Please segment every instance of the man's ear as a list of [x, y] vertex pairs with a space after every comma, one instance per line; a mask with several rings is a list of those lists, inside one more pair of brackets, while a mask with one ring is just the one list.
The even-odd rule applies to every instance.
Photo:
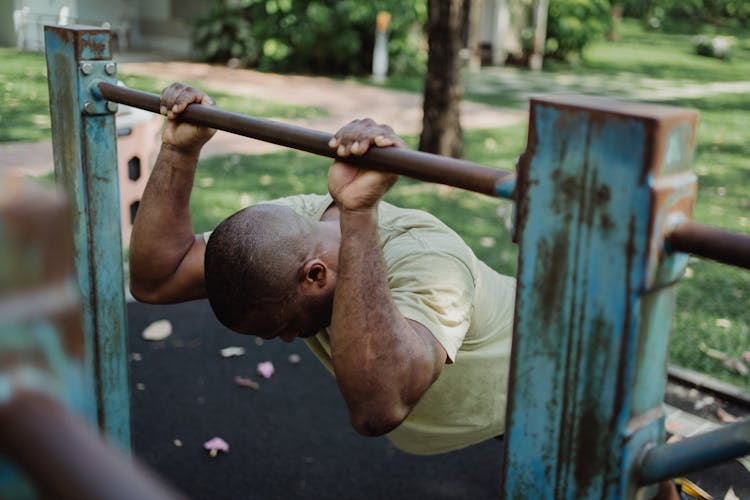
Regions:
[[321, 259], [315, 258], [306, 261], [303, 267], [303, 286], [312, 286], [316, 288], [324, 288], [326, 285], [329, 278], [328, 273], [329, 269]]

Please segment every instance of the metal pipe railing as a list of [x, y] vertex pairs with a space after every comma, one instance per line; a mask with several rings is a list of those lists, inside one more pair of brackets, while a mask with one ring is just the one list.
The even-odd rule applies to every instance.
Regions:
[[665, 444], [654, 447], [647, 451], [639, 469], [639, 483], [643, 485], [651, 484], [699, 470], [746, 455], [750, 453], [750, 421], [743, 421], [723, 426], [716, 430], [681, 440], [671, 444]]
[[68, 500], [94, 500], [98, 499], [123, 500], [141, 499], [146, 500], [171, 500], [185, 498], [179, 492], [146, 469], [136, 464], [103, 441], [94, 429], [89, 428], [85, 421], [70, 412], [58, 402], [50, 397], [37, 392], [18, 390], [11, 399], [0, 402], [0, 453], [20, 468], [34, 485], [41, 497]]
[[[391, 172], [424, 181], [447, 185], [500, 198], [515, 199], [516, 172], [493, 168], [470, 162], [433, 154], [397, 148], [372, 148], [364, 156], [350, 156], [343, 159], [348, 163], [373, 169]], [[339, 158], [335, 151], [328, 146], [332, 134], [302, 127], [236, 113], [195, 103], [180, 114], [182, 120], [263, 141], [331, 158]], [[739, 234], [691, 221], [687, 221], [680, 224], [666, 236], [665, 241], [668, 251], [677, 251], [689, 253], [739, 267], [750, 269], [750, 236]], [[94, 92], [100, 98], [156, 113], [160, 113], [160, 99], [158, 95], [100, 81], [94, 85]]]
[[750, 269], [750, 236], [729, 231], [693, 221], [684, 221], [677, 226], [664, 238], [668, 250], [689, 253], [734, 266]]
[[[511, 199], [515, 180], [515, 172], [497, 169], [462, 160], [421, 152], [397, 148], [372, 148], [365, 155], [342, 158], [348, 163], [373, 169], [391, 172], [424, 181], [448, 185], [496, 197]], [[335, 151], [328, 146], [332, 134], [260, 118], [230, 112], [213, 107], [192, 103], [179, 117], [184, 121], [213, 128], [330, 158], [339, 158]], [[156, 113], [160, 113], [160, 99], [158, 95], [111, 84], [103, 81], [95, 85], [101, 97], [107, 100]]]

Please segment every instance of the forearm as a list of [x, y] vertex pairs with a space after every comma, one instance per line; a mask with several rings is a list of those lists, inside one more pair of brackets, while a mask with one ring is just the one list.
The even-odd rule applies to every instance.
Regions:
[[182, 264], [195, 241], [195, 237], [189, 209], [189, 204], [199, 152], [182, 150], [163, 143], [141, 200], [131, 236], [130, 259], [131, 287], [136, 295], [148, 294], [170, 279]]
[[375, 435], [392, 430], [407, 416], [413, 406], [434, 380], [434, 369], [429, 359], [415, 353], [429, 352], [430, 347], [422, 336], [418, 334], [400, 313], [392, 300], [387, 282], [386, 271], [377, 235], [377, 214], [374, 210], [365, 212], [353, 212], [341, 211], [341, 228], [342, 236], [331, 328], [331, 342], [333, 363], [339, 385], [348, 405], [353, 426], [361, 433]]

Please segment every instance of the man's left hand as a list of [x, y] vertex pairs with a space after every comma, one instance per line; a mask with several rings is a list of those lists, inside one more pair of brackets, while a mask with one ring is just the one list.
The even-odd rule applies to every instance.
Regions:
[[[366, 211], [372, 209], [398, 179], [398, 175], [394, 174], [355, 167], [339, 161], [335, 161], [329, 170], [328, 183], [329, 192], [340, 209], [350, 211]], [[359, 156], [365, 154], [371, 146], [386, 147], [407, 147], [405, 142], [393, 132], [392, 128], [387, 125], [378, 124], [371, 119], [365, 119], [352, 121], [337, 132], [329, 143], [330, 147], [336, 150], [340, 157], [355, 155]]]

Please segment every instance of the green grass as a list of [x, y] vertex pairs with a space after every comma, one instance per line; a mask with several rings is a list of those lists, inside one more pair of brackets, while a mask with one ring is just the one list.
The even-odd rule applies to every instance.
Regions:
[[48, 101], [48, 89], [44, 59], [40, 54], [20, 52], [16, 50], [0, 48], [0, 142], [25, 141], [32, 141], [45, 139], [50, 137], [50, 123]]
[[[638, 23], [625, 21], [619, 42], [600, 42], [591, 46], [576, 67], [550, 63], [542, 74], [516, 68], [489, 68], [465, 78], [466, 99], [498, 106], [527, 108], [529, 92], [545, 93], [562, 89], [648, 101], [650, 90], [670, 89], [678, 91], [686, 85], [750, 80], [750, 39], [740, 31], [728, 32], [738, 38], [729, 62], [693, 55], [689, 35], [645, 31]], [[670, 347], [671, 362], [694, 369], [750, 390], [750, 379], [733, 372], [700, 350], [701, 343], [737, 358], [750, 348], [750, 272], [692, 257], [688, 275], [677, 286], [677, 309]], [[750, 97], [746, 94], [710, 94], [705, 97], [662, 99], [663, 103], [694, 108], [700, 112], [695, 168], [700, 180], [695, 213], [695, 220], [750, 234]], [[197, 231], [207, 230], [234, 211], [250, 203], [296, 193], [325, 191], [328, 160], [290, 151], [255, 156], [232, 155], [205, 159], [199, 168], [192, 206]], [[443, 219], [461, 235], [484, 261], [501, 272], [514, 275], [517, 249], [510, 241], [509, 228], [512, 206], [507, 202], [448, 188], [402, 179], [387, 196], [387, 200], [399, 205], [425, 209]], [[45, 139], [49, 133], [46, 80], [42, 56], [0, 49], [0, 141]], [[466, 158], [479, 163], [510, 169], [525, 144], [526, 124], [491, 130], [465, 132]], [[323, 110], [290, 107], [277, 103], [264, 103], [211, 91], [221, 107], [251, 114], [279, 117], [314, 116]], [[151, 77], [129, 75], [122, 77], [126, 84], [156, 93], [169, 82]], [[421, 92], [422, 82], [420, 78], [390, 78], [386, 87]], [[408, 137], [413, 147], [417, 138]]]
[[[23, 52], [14, 49], [0, 48], [0, 142], [24, 142], [44, 140], [51, 137], [51, 125], [49, 113], [47, 76], [46, 65], [43, 54]], [[219, 90], [208, 88], [198, 82], [185, 82], [201, 88], [211, 95], [221, 108], [259, 117], [281, 119], [310, 118], [326, 116], [328, 112], [322, 108], [293, 106], [282, 103], [244, 96], [240, 97]], [[143, 75], [121, 74], [117, 75], [125, 85], [152, 93], [158, 93], [172, 81]]]

